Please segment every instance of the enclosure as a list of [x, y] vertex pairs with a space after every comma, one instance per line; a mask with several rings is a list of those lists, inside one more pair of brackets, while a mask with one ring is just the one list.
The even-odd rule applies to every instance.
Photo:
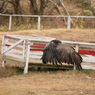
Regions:
[[[47, 37], [43, 36], [39, 36], [35, 35], [29, 36], [11, 35], [4, 35], [2, 39], [2, 53], [4, 56], [2, 58], [2, 67], [4, 67], [6, 62], [9, 61], [7, 62], [15, 63], [15, 64], [23, 66], [24, 70], [24, 74], [28, 73], [28, 65], [40, 67], [45, 67], [49, 65], [43, 65], [41, 59], [43, 52], [43, 50], [46, 44], [50, 42], [52, 40], [56, 38]], [[95, 43], [90, 43], [78, 42], [66, 41], [62, 41], [63, 44], [68, 44], [74, 47], [76, 51], [77, 52], [82, 55], [83, 61], [84, 62], [92, 62], [93, 63], [91, 68], [94, 69], [93, 67], [95, 62]], [[59, 68], [66, 66], [65, 67], [64, 69], [69, 69], [73, 67], [69, 65], [67, 67], [64, 63], [64, 66], [58, 65], [60, 66]], [[49, 66], [50, 67], [52, 68], [52, 65]], [[89, 67], [89, 64], [92, 65], [89, 63], [88, 65]], [[31, 62], [33, 64], [30, 64]], [[84, 63], [83, 65], [85, 65]], [[84, 67], [85, 69], [85, 66]]]
[[[44, 29], [60, 28], [67, 29], [65, 28], [70, 29], [95, 29], [95, 19], [94, 21], [95, 17], [93, 16], [74, 16], [58, 15], [14, 15], [4, 14], [0, 14], [0, 31], [9, 30], [17, 30], [21, 29], [19, 30], [32, 29], [39, 29], [37, 30]], [[65, 18], [65, 22], [64, 20]]]

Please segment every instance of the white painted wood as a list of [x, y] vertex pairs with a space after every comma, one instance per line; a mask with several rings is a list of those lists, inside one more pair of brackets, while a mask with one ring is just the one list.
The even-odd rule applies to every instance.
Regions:
[[[39, 17], [37, 16], [44, 17], [68, 17], [68, 15], [22, 15], [14, 14], [10, 16], [20, 16], [31, 17]], [[95, 18], [95, 16], [79, 16], [69, 15], [70, 17], [77, 18]], [[11, 15], [9, 14], [0, 14], [0, 15], [5, 16], [9, 16]]]
[[71, 19], [69, 15], [68, 18], [67, 29], [70, 29], [71, 25]]
[[83, 58], [83, 62], [88, 62], [95, 63], [95, 57], [91, 56], [93, 57], [89, 56], [91, 57], [86, 56], [88, 57], [81, 57]]
[[38, 16], [38, 30], [40, 30], [41, 18], [42, 17]]
[[12, 21], [12, 16], [10, 14], [9, 19], [9, 31], [11, 31]]
[[22, 54], [23, 56], [23, 51], [22, 51], [15, 49], [10, 49], [12, 50], [8, 51], [8, 53], [13, 53]]
[[79, 47], [76, 43], [75, 50], [77, 53], [79, 48]]
[[23, 44], [22, 48], [23, 47], [22, 55], [25, 60], [25, 49], [26, 45], [25, 44], [25, 40], [24, 40]]
[[8, 53], [8, 52], [3, 55], [12, 57], [16, 58], [23, 59], [25, 58], [21, 55], [18, 55], [10, 53]]
[[2, 43], [1, 54], [3, 51], [5, 46], [4, 45], [4, 36], [2, 36]]
[[[11, 42], [6, 42], [5, 44], [12, 46], [15, 44]], [[16, 47], [21, 48], [23, 48], [23, 45], [18, 44], [17, 46], [16, 44]], [[8, 47], [7, 45], [6, 47]]]
[[42, 55], [44, 53], [41, 51], [30, 51], [30, 56], [33, 55]]
[[2, 67], [5, 67], [6, 65], [6, 61], [3, 60], [2, 63]]
[[70, 41], [62, 41], [62, 43], [71, 44], [75, 45], [78, 44], [76, 45], [87, 46], [85, 45], [90, 46], [94, 46], [95, 49], [95, 43], [92, 43], [82, 42]]
[[3, 54], [5, 53], [17, 45], [23, 41], [24, 40], [20, 40], [13, 45], [8, 48], [1, 53]]
[[8, 41], [8, 39], [5, 39], [4, 36], [3, 34], [2, 41], [2, 46], [1, 55], [4, 50], [6, 46], [5, 45]]
[[29, 56], [30, 46], [30, 42], [29, 44], [28, 40], [26, 40], [26, 54], [25, 61], [24, 74], [27, 74], [28, 72], [28, 68], [29, 60]]
[[40, 59], [41, 59], [42, 56], [33, 55], [28, 58]]

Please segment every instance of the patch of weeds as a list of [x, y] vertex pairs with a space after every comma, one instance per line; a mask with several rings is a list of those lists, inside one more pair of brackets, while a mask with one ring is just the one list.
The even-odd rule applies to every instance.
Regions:
[[16, 73], [15, 69], [8, 67], [2, 68], [1, 66], [0, 71], [0, 78], [5, 77], [9, 77], [15, 75]]
[[24, 30], [31, 29], [31, 24], [22, 24], [20, 25], [13, 25], [12, 27], [12, 31]]
[[1, 94], [0, 95], [10, 95], [10, 93], [3, 93]]
[[49, 71], [51, 74], [57, 73], [57, 71], [55, 70]]
[[9, 77], [13, 76], [14, 75], [23, 74], [23, 69], [19, 67], [11, 67], [7, 66], [9, 67], [5, 66], [7, 67], [3, 68], [1, 66], [0, 71], [0, 78]]
[[89, 12], [81, 12], [80, 15], [87, 16], [91, 16], [93, 15]]
[[8, 26], [6, 25], [0, 25], [0, 32], [2, 32], [8, 30]]
[[89, 74], [93, 71], [95, 70], [88, 69], [84, 69], [80, 71], [82, 73]]
[[15, 71], [16, 69], [16, 74], [23, 74], [23, 69], [19, 67], [14, 67]]
[[89, 10], [90, 10], [94, 9], [92, 8], [90, 3], [85, 0], [81, 0], [80, 3], [79, 1], [77, 7]]

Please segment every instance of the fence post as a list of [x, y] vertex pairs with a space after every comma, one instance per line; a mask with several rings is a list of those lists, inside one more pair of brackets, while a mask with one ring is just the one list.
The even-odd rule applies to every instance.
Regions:
[[9, 19], [9, 31], [11, 31], [12, 21], [12, 16], [10, 14]]
[[28, 72], [29, 59], [30, 46], [30, 44], [28, 40], [24, 40], [27, 41], [25, 43], [26, 47], [25, 54], [25, 65], [24, 70], [24, 74], [27, 74]]
[[40, 30], [41, 18], [42, 17], [38, 16], [38, 30]]
[[79, 48], [78, 44], [76, 44], [75, 49], [76, 52], [78, 52]]
[[67, 28], [68, 29], [70, 29], [71, 25], [70, 26], [71, 22], [70, 16], [68, 16]]

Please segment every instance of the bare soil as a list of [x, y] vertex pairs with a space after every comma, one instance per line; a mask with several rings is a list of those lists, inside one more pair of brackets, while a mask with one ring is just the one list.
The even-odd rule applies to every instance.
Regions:
[[[30, 70], [30, 71], [27, 75], [23, 75], [23, 73], [19, 74], [17, 74], [16, 69], [11, 69], [13, 68], [8, 69], [4, 69], [0, 67], [0, 74], [2, 77], [0, 76], [0, 95], [95, 95], [95, 71], [91, 70], [75, 71], [59, 71], [61, 70], [55, 71], [34, 71]], [[8, 31], [4, 32], [0, 32], [0, 50], [1, 48], [2, 36], [6, 34], [17, 35], [31, 36], [32, 34], [44, 36], [54, 37], [60, 40], [76, 41], [85, 42], [95, 42], [95, 30], [79, 30], [71, 29], [73, 30], [61, 29], [52, 29], [50, 30], [32, 30], [16, 31], [10, 32]], [[2, 59], [1, 54], [0, 56], [0, 62]], [[4, 76], [5, 75], [7, 76]]]

